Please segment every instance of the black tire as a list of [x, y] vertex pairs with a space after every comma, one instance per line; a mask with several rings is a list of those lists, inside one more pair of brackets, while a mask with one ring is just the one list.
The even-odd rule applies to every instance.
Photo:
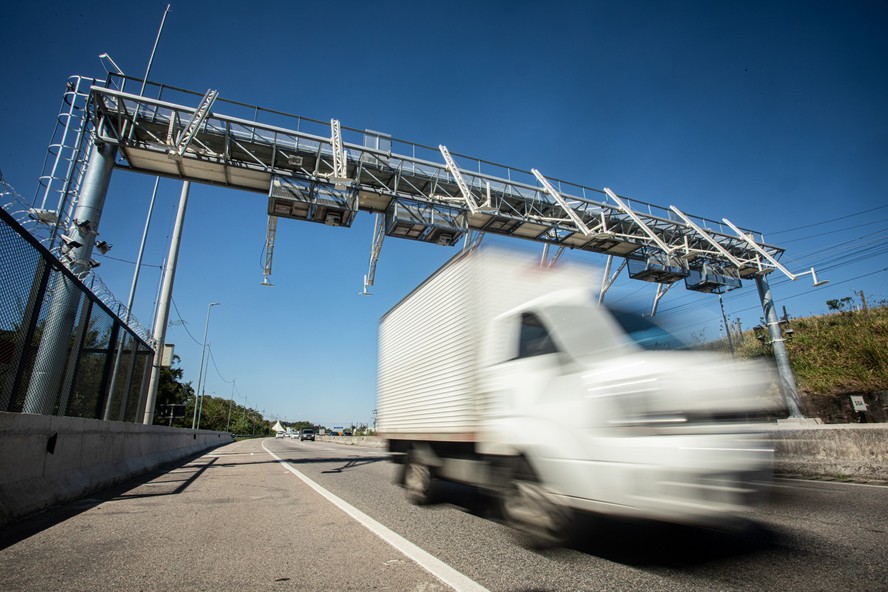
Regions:
[[404, 472], [403, 482], [407, 499], [412, 505], [426, 505], [430, 503], [432, 499], [433, 487], [433, 480], [430, 468], [423, 464], [419, 463], [412, 459], [408, 459]]
[[536, 477], [526, 462], [522, 462], [513, 473], [502, 495], [502, 514], [507, 524], [530, 540], [531, 547], [541, 548], [564, 545], [570, 540], [573, 520], [573, 511], [568, 507], [560, 503], [552, 494], [548, 493], [542, 484]]

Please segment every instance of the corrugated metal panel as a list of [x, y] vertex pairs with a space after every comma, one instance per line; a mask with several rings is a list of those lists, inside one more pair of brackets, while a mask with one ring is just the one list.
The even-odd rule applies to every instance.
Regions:
[[452, 262], [433, 276], [388, 314], [380, 325], [379, 371], [379, 431], [447, 432], [474, 431], [472, 401], [477, 324], [473, 318], [471, 268], [466, 258]]

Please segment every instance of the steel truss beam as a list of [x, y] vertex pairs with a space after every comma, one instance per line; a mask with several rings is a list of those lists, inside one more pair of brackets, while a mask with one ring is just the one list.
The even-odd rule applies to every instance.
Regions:
[[[445, 147], [433, 148], [386, 138], [384, 147], [378, 133], [340, 127], [335, 119], [328, 123], [274, 112], [276, 123], [287, 117], [292, 125], [273, 125], [257, 121], [262, 110], [252, 107], [253, 120], [208, 111], [209, 97], [174, 88], [179, 102], [145, 97], [98, 85], [91, 87], [93, 118], [111, 129], [99, 139], [118, 145], [124, 161], [118, 165], [137, 171], [267, 193], [273, 175], [326, 185], [335, 191], [336, 181], [346, 181], [356, 194], [358, 210], [383, 213], [400, 200], [407, 199], [433, 206], [457, 207], [465, 212], [466, 232], [491, 233], [641, 261], [661, 253], [696, 268], [695, 256], [711, 263], [736, 267], [743, 278], [783, 266], [777, 262], [784, 250], [766, 243], [759, 233], [737, 229], [736, 236], [722, 230], [724, 224], [620, 196], [609, 189], [602, 191], [542, 176], [535, 168], [529, 172], [450, 153]], [[178, 131], [182, 121], [189, 121], [179, 136], [180, 162], [172, 163], [165, 156], [170, 146], [159, 139]], [[225, 103], [234, 112], [247, 106], [219, 99], [216, 106]], [[189, 101], [198, 102], [198, 109], [181, 104]], [[478, 193], [486, 194], [484, 204], [479, 205]], [[120, 132], [132, 129], [132, 136]]]

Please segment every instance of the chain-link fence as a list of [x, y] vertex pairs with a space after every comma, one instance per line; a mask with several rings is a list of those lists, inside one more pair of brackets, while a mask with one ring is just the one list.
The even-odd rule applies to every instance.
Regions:
[[[7, 212], [0, 208], [0, 411], [72, 416], [135, 422], [141, 421], [144, 410], [144, 397], [154, 353], [148, 344], [116, 315]], [[119, 350], [121, 358], [115, 365], [115, 358]], [[116, 368], [116, 380], [111, 380]]]

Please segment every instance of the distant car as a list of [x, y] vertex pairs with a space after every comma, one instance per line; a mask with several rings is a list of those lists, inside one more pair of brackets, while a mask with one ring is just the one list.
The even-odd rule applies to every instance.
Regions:
[[277, 432], [275, 436], [275, 438], [281, 438], [281, 439], [285, 437], [285, 436], [284, 432]]
[[300, 441], [307, 440], [315, 441], [315, 433], [313, 429], [305, 428], [307, 429], [303, 429], [299, 436]]
[[343, 436], [352, 436], [352, 432], [350, 431], [343, 431]]

